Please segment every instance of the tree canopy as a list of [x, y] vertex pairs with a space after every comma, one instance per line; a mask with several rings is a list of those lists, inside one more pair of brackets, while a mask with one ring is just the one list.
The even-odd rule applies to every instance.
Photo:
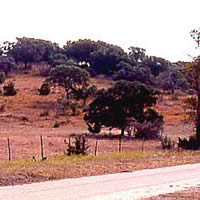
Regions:
[[66, 92], [66, 96], [68, 100], [69, 99], [72, 98], [76, 90], [87, 87], [89, 83], [89, 74], [87, 71], [76, 66], [71, 66], [63, 64], [60, 65], [58, 65], [54, 68], [52, 70], [50, 74], [50, 76], [47, 80], [48, 83], [60, 86], [64, 88]]
[[24, 62], [26, 69], [28, 61], [29, 62], [37, 62], [48, 61], [49, 57], [53, 54], [54, 54], [57, 49], [58, 46], [57, 45], [52, 43], [49, 41], [42, 40], [38, 39], [30, 38], [22, 37], [24, 38], [17, 38], [17, 42], [14, 44], [12, 46], [8, 52], [8, 54], [12, 56], [15, 59], [16, 63], [20, 62]]
[[145, 121], [155, 120], [158, 118], [162, 118], [159, 114], [154, 118], [147, 117], [149, 116], [148, 109], [156, 103], [158, 92], [147, 86], [138, 82], [131, 82], [122, 80], [118, 82], [112, 87], [107, 90], [104, 90], [98, 97], [93, 100], [85, 114], [84, 119], [88, 125], [88, 129], [92, 132], [100, 132], [101, 128], [106, 127], [114, 128], [118, 128], [121, 130], [121, 134], [123, 135], [128, 122], [128, 118], [134, 118], [137, 122], [141, 123]]

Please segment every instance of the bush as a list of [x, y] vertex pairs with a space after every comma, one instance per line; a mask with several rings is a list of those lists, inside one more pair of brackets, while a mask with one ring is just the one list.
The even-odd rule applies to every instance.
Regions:
[[179, 136], [178, 141], [178, 147], [183, 149], [190, 150], [198, 150], [199, 148], [198, 141], [197, 143], [196, 137], [197, 136], [193, 135], [188, 138], [190, 139], [183, 138], [182, 140]]
[[16, 90], [13, 82], [9, 82], [5, 85], [4, 86], [3, 88], [4, 92], [4, 96], [15, 96], [17, 94], [17, 90]]
[[134, 127], [136, 130], [135, 137], [137, 138], [154, 139], [160, 139], [161, 135], [162, 134], [160, 134], [163, 129], [163, 122], [161, 118], [159, 119], [157, 119], [153, 121], [145, 121], [142, 123], [136, 122], [134, 123]]
[[78, 102], [76, 100], [75, 102], [71, 103], [70, 107], [72, 111], [72, 116], [76, 116], [80, 114], [80, 106]]
[[[69, 142], [67, 150], [67, 155], [69, 155], [70, 156], [75, 154], [76, 155], [81, 155], [79, 154], [86, 155], [87, 153], [87, 151], [89, 147], [87, 144], [87, 142], [86, 137], [82, 135], [79, 135], [75, 137], [75, 140], [73, 144], [71, 146], [70, 142]], [[65, 143], [67, 143], [66, 141], [65, 139]]]
[[50, 85], [46, 83], [43, 83], [40, 89], [38, 89], [38, 90], [41, 96], [42, 95], [48, 95], [50, 92]]
[[50, 75], [51, 67], [50, 65], [44, 65], [43, 67], [39, 68], [40, 75], [44, 77], [46, 77]]
[[0, 72], [0, 84], [4, 83], [6, 78], [6, 76], [4, 72]]
[[68, 115], [68, 113], [70, 108], [71, 102], [72, 104], [71, 100], [68, 100], [64, 97], [63, 97], [57, 100], [57, 108], [56, 112], [58, 114], [56, 114], [57, 116], [62, 115]]
[[171, 149], [174, 149], [175, 145], [175, 141], [174, 141], [170, 138], [166, 136], [163, 138], [161, 138], [161, 141], [162, 149], [169, 149], [167, 150]]
[[60, 125], [61, 124], [56, 121], [54, 124], [53, 128], [59, 128]]

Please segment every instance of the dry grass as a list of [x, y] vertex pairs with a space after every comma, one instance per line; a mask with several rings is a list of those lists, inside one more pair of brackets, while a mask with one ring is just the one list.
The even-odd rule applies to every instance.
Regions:
[[199, 188], [193, 187], [192, 188], [174, 193], [164, 194], [157, 196], [149, 198], [142, 199], [145, 200], [199, 200], [200, 198], [200, 192]]
[[133, 152], [113, 153], [109, 153], [96, 156], [91, 155], [85, 156], [76, 156], [68, 157], [64, 155], [58, 155], [50, 158], [44, 161], [24, 160], [19, 160], [11, 162], [1, 162], [0, 173], [0, 185], [9, 185], [26, 183], [57, 179], [78, 177], [96, 175], [125, 172], [129, 172], [142, 169], [153, 168], [183, 164], [199, 162], [200, 160], [200, 152], [195, 152], [185, 151], [177, 153], [177, 152], [150, 152]]
[[[0, 96], [0, 104], [6, 103], [5, 111], [0, 113], [0, 160], [7, 160], [7, 137], [10, 138], [13, 162], [9, 163], [5, 162], [0, 162], [0, 185], [6, 185], [31, 182], [72, 177], [77, 177], [89, 175], [97, 175], [108, 173], [112, 173], [124, 171], [131, 171], [140, 169], [151, 168], [196, 162], [200, 162], [199, 152], [166, 152], [161, 150], [161, 146], [159, 141], [149, 141], [144, 143], [144, 152], [141, 154], [142, 142], [139, 140], [132, 141], [126, 140], [122, 140], [122, 147], [123, 153], [119, 154], [113, 153], [118, 151], [118, 140], [99, 140], [98, 154], [97, 158], [93, 156], [94, 152], [95, 139], [89, 139], [90, 147], [89, 152], [89, 156], [74, 158], [66, 158], [62, 153], [66, 150], [66, 146], [63, 141], [73, 133], [80, 134], [87, 133], [87, 127], [82, 118], [82, 114], [76, 117], [68, 116], [56, 116], [56, 109], [55, 107], [57, 99], [62, 96], [61, 92], [56, 90], [47, 96], [39, 96], [37, 90], [45, 79], [38, 76], [35, 77], [28, 75], [14, 75], [8, 79], [14, 81], [16, 86], [19, 90], [16, 96], [12, 97], [6, 97]], [[164, 96], [164, 100], [155, 107], [164, 115], [165, 123], [165, 130], [164, 134], [174, 138], [176, 140], [178, 136], [187, 136], [191, 134], [192, 130], [192, 126], [183, 127], [184, 113], [182, 107], [182, 100], [185, 96], [181, 96], [178, 101], [171, 101], [170, 96]], [[92, 79], [92, 84], [96, 84], [99, 88], [108, 88], [113, 82], [102, 78]], [[43, 162], [39, 161], [40, 155], [40, 135], [44, 136], [45, 155], [49, 159]], [[56, 121], [61, 124], [58, 128], [52, 128]], [[36, 158], [37, 162], [31, 161], [32, 155]], [[119, 130], [113, 130], [113, 134], [119, 134]], [[42, 115], [48, 107], [48, 114]], [[104, 130], [104, 133], [110, 134], [108, 130]], [[62, 154], [61, 156], [55, 156], [58, 154]]]

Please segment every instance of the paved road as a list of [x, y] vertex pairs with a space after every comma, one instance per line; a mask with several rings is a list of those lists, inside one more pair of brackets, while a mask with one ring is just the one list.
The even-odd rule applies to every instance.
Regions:
[[137, 171], [129, 173], [123, 173], [99, 176], [85, 177], [81, 178], [69, 179], [30, 184], [18, 186], [14, 186], [0, 187], [0, 200], [76, 200], [85, 199], [89, 200], [98, 199], [118, 199], [116, 200], [123, 199], [139, 199], [143, 196], [149, 196], [156, 195], [160, 193], [169, 192], [180, 190], [193, 185], [200, 186], [200, 164], [192, 164], [190, 165], [186, 165], [154, 169], [144, 170]]

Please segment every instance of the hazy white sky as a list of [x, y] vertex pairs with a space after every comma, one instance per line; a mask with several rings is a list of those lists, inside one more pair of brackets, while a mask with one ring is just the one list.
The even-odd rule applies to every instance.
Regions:
[[148, 54], [165, 58], [172, 61], [183, 60], [188, 60], [189, 58], [187, 54], [196, 55], [194, 50], [196, 45], [191, 38], [189, 33], [192, 29], [200, 27], [200, 0], [15, 0], [0, 0], [0, 17], [1, 21], [0, 42], [7, 41], [13, 41], [17, 37], [31, 37], [43, 39], [58, 43], [62, 45], [68, 40], [86, 39], [100, 40], [121, 46], [126, 50], [131, 46], [136, 46], [145, 48]]

